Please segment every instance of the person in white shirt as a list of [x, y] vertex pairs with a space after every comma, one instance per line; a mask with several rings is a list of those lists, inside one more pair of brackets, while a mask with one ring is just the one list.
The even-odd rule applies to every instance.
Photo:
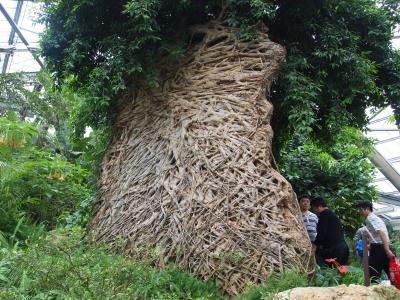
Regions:
[[300, 209], [302, 213], [303, 221], [307, 230], [311, 242], [314, 242], [316, 238], [317, 234], [317, 230], [318, 218], [314, 213], [310, 212], [310, 197], [306, 195], [304, 195], [298, 198]]
[[366, 201], [362, 201], [355, 206], [359, 208], [360, 215], [366, 217], [365, 224], [371, 236], [370, 240], [369, 263], [369, 267], [370, 275], [372, 280], [376, 281], [380, 278], [382, 270], [389, 276], [389, 262], [391, 258], [396, 257], [390, 249], [390, 242], [388, 232], [385, 223], [378, 216], [373, 213], [373, 207], [371, 202]]

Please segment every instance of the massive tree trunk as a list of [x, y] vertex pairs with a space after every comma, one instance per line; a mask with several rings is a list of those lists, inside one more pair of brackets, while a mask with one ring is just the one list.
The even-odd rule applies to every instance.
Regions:
[[[232, 28], [211, 22], [208, 26], [193, 28], [197, 33], [184, 60], [173, 68], [161, 62], [162, 76], [165, 80], [160, 88], [137, 87], [125, 97], [115, 124], [113, 139], [104, 157], [99, 184], [100, 197], [94, 208], [89, 231], [91, 240], [119, 244], [122, 239], [125, 252], [134, 258], [153, 254], [161, 267], [171, 261], [200, 278], [215, 280], [227, 294], [237, 294], [250, 282], [261, 282], [270, 272], [291, 268], [306, 270], [310, 265], [310, 243], [301, 219], [297, 202], [291, 186], [271, 165], [271, 143], [273, 134], [270, 124], [272, 106], [265, 96], [285, 54], [283, 47], [269, 40], [265, 29], [260, 29], [252, 42], [242, 42], [237, 39]], [[200, 43], [197, 37], [200, 32], [204, 35]]]

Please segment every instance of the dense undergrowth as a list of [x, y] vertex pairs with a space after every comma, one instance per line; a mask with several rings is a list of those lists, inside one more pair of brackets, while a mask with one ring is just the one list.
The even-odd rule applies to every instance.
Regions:
[[197, 280], [173, 266], [160, 270], [150, 266], [149, 262], [136, 262], [108, 253], [107, 248], [99, 245], [87, 245], [83, 243], [81, 230], [76, 228], [68, 230], [55, 230], [41, 236], [21, 246], [8, 244], [3, 241], [0, 256], [0, 299], [7, 299], [223, 299], [216, 286]]
[[[112, 253], [105, 245], [88, 245], [84, 241], [82, 228], [77, 227], [67, 229], [57, 229], [47, 233], [39, 230], [36, 235], [21, 243], [1, 238], [0, 265], [0, 299], [178, 299], [227, 299], [213, 282], [203, 282], [194, 278], [172, 264], [161, 270], [152, 266], [151, 260], [137, 262]], [[318, 270], [314, 281], [309, 282], [306, 275], [292, 270], [287, 270], [282, 273], [274, 273], [261, 285], [249, 284], [248, 288], [239, 296], [234, 299], [243, 300], [268, 299], [277, 293], [294, 287], [317, 286], [331, 286], [341, 284], [362, 283], [363, 275], [360, 269], [354, 268], [352, 272], [344, 277], [340, 275], [335, 269]]]

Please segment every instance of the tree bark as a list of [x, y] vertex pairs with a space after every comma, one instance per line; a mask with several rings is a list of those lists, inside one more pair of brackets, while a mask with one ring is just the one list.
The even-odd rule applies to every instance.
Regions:
[[231, 295], [237, 294], [248, 284], [264, 280], [271, 272], [291, 268], [306, 271], [313, 267], [310, 242], [302, 221], [297, 201], [291, 186], [271, 165], [271, 145], [273, 134], [270, 122], [273, 107], [265, 96], [285, 54], [284, 48], [268, 39], [266, 28], [260, 28], [253, 40], [246, 42], [237, 40], [233, 28], [217, 23], [211, 23], [206, 26], [193, 28], [194, 36], [188, 52], [179, 66], [172, 67], [161, 61], [160, 68], [164, 81], [160, 88], [151, 88], [143, 84], [125, 97], [115, 124], [113, 139], [104, 157], [99, 184], [100, 197], [93, 210], [89, 233], [91, 240], [111, 243], [116, 247], [122, 243], [124, 252], [136, 259], [152, 255], [160, 267], [171, 261], [203, 280], [216, 280], [221, 289]]

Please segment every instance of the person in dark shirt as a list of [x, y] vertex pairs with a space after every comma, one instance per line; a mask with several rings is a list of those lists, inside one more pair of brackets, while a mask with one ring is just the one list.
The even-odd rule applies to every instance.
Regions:
[[349, 255], [349, 248], [345, 241], [342, 224], [336, 214], [327, 207], [325, 200], [321, 197], [315, 197], [311, 202], [311, 206], [316, 214], [318, 215], [319, 219], [317, 227], [317, 237], [313, 244], [315, 252], [317, 264], [321, 266], [327, 266], [325, 259], [332, 258], [336, 258], [336, 261], [343, 265], [347, 263]]

